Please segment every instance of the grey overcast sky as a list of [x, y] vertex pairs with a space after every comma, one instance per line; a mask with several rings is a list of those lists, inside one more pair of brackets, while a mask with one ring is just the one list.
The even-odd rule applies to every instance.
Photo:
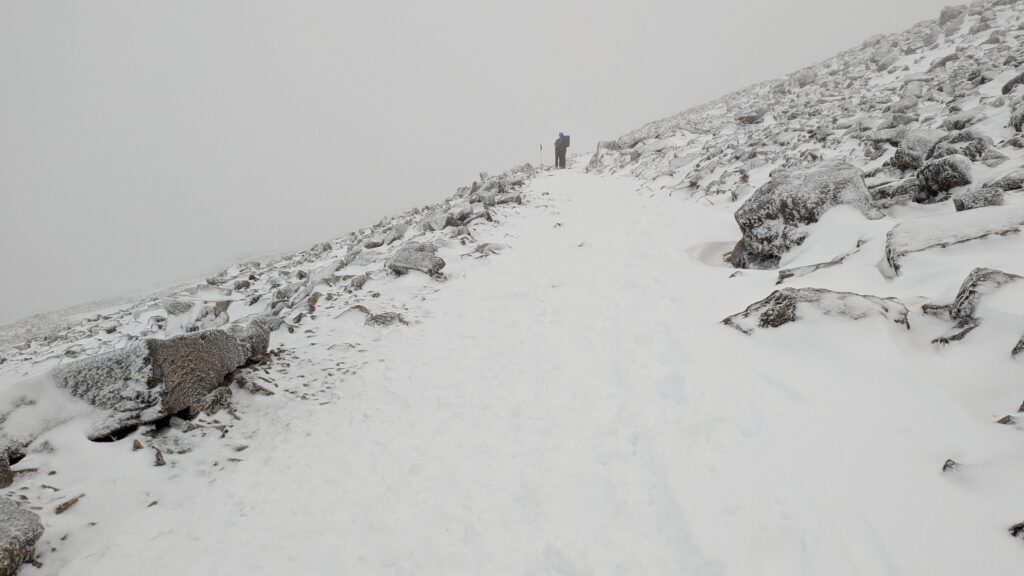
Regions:
[[946, 0], [523, 0], [515, 3], [480, 0], [279, 1], [247, 0], [0, 0], [0, 323], [97, 299], [135, 294], [205, 273], [246, 254], [297, 248], [340, 235], [407, 208], [440, 200], [484, 170], [494, 171], [539, 158], [539, 143], [549, 144], [560, 130], [571, 134], [576, 153], [643, 124], [749, 84], [780, 76], [848, 48], [876, 33], [896, 31], [935, 16]]

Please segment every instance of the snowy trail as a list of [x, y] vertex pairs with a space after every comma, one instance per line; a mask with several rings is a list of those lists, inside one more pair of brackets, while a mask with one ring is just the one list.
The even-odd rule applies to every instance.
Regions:
[[[731, 270], [703, 263], [695, 256], [706, 242], [735, 239], [730, 215], [666, 196], [638, 192], [636, 181], [567, 172], [535, 179], [524, 210], [497, 228], [512, 248], [467, 270], [457, 262], [443, 287], [403, 278], [422, 299], [427, 317], [412, 327], [390, 329], [367, 353], [367, 367], [334, 389], [335, 403], [296, 403], [274, 413], [253, 402], [260, 433], [232, 472], [197, 481], [143, 513], [126, 516], [102, 546], [71, 559], [60, 574], [467, 574], [967, 574], [982, 566], [1007, 569], [1024, 561], [1019, 542], [1001, 535], [1018, 510], [1001, 508], [991, 494], [1021, 495], [1009, 479], [1020, 477], [1023, 451], [1013, 434], [957, 403], [951, 388], [958, 373], [917, 367], [898, 328], [872, 322], [838, 322], [808, 339], [805, 326], [786, 327], [767, 337], [748, 337], [717, 324], [722, 317], [770, 292], [772, 277], [730, 281]], [[944, 458], [955, 456], [996, 472], [981, 481], [939, 475]], [[788, 349], [804, 361], [779, 362], [779, 352]], [[322, 338], [345, 329], [322, 323]]]

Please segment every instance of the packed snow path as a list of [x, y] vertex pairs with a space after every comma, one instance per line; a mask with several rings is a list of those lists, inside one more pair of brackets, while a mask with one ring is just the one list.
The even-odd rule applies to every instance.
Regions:
[[[75, 551], [60, 574], [644, 574], [723, 575], [970, 574], [985, 566], [993, 573], [1024, 565], [1024, 548], [1004, 530], [1024, 517], [1005, 496], [1019, 495], [1024, 451], [1015, 430], [991, 424], [987, 406], [964, 406], [954, 383], [986, 388], [950, 359], [922, 365], [897, 327], [871, 321], [798, 325], [748, 337], [717, 322], [770, 292], [772, 282], [729, 279], [732, 270], [707, 263], [708, 239], [735, 240], [735, 226], [727, 212], [703, 209], [689, 201], [637, 191], [637, 181], [564, 172], [534, 179], [527, 206], [497, 228], [509, 250], [470, 266], [452, 262], [449, 281], [438, 286], [421, 276], [402, 279], [424, 295], [420, 323], [391, 329], [368, 347], [366, 367], [334, 388], [331, 403], [297, 402], [263, 413], [255, 399], [246, 416], [259, 431], [235, 468], [199, 480], [177, 479], [183, 489], [164, 496], [159, 505], [112, 521], [108, 534]], [[986, 472], [980, 479], [939, 473], [950, 456]]]

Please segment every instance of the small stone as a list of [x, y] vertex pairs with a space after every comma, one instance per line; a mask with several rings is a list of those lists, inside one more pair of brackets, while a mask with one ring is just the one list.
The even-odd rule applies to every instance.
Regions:
[[1002, 418], [995, 423], [1006, 425], [1012, 425], [1016, 423], [1016, 421], [1011, 415], [1007, 415]]
[[959, 466], [959, 463], [951, 459], [947, 459], [944, 464], [942, 470], [943, 472], [947, 472], [952, 470], [956, 470]]
[[163, 466], [167, 464], [162, 453], [159, 449], [155, 449], [155, 466]]
[[82, 495], [77, 496], [58, 505], [55, 509], [55, 514], [58, 515], [62, 514], [76, 504], [85, 494], [80, 494]]
[[143, 445], [137, 438], [133, 440], [132, 449], [133, 451], [137, 451], [143, 449]]

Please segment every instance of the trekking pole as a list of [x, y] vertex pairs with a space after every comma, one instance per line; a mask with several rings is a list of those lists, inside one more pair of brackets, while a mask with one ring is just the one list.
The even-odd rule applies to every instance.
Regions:
[[540, 147], [540, 162], [539, 169], [543, 171], [543, 145], [541, 142]]

